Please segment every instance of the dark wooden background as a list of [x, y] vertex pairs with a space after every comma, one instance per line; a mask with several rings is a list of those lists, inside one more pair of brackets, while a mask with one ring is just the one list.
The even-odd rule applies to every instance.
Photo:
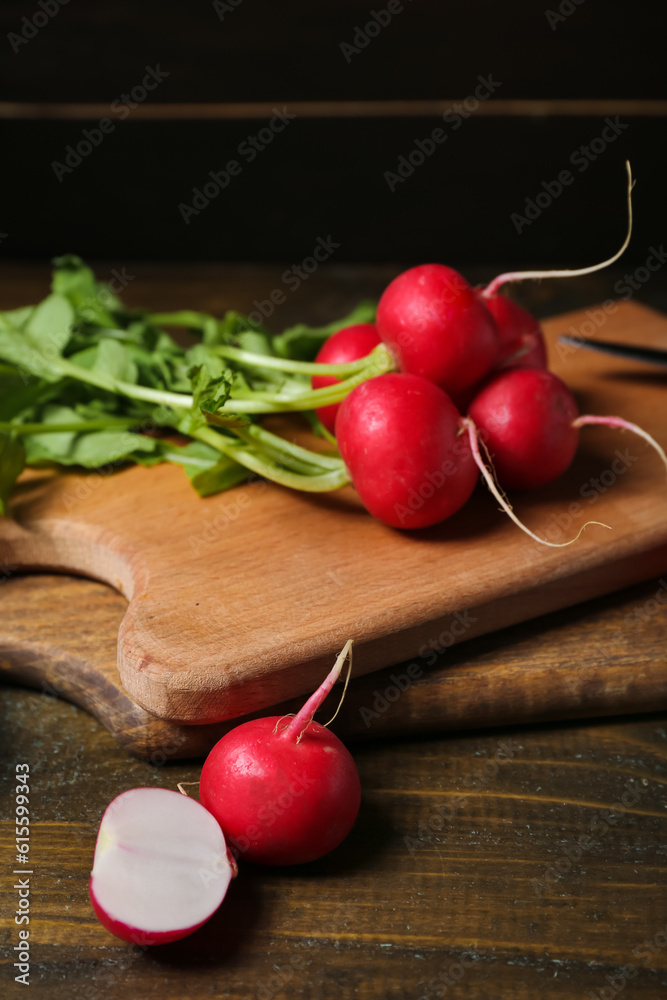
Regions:
[[[471, 4], [411, 0], [356, 54], [340, 50], [386, 4], [354, 0], [279, 5], [263, 0], [243, 0], [219, 16], [211, 2], [69, 2], [37, 30], [30, 22], [40, 8], [26, 0], [7, 0], [0, 9], [0, 155], [4, 195], [0, 209], [0, 251], [5, 257], [41, 259], [71, 251], [91, 258], [283, 261], [298, 263], [311, 253], [318, 236], [334, 238], [336, 262], [406, 262], [435, 259], [463, 267], [475, 263], [578, 265], [607, 257], [621, 241], [624, 229], [624, 158], [630, 158], [637, 178], [635, 235], [624, 263], [629, 269], [642, 264], [665, 230], [666, 101], [660, 1], [646, 0], [631, 5], [593, 0], [578, 3], [485, 0]], [[275, 105], [297, 116], [201, 214], [185, 225], [178, 208], [237, 152], [240, 141], [265, 127]], [[383, 175], [440, 125], [449, 138], [392, 194]], [[115, 130], [59, 183], [51, 166], [104, 117], [111, 117]], [[510, 218], [565, 168], [576, 180], [520, 234]], [[456, 131], [441, 116], [489, 75], [500, 85]], [[602, 134], [607, 116], [627, 126], [584, 171], [570, 163], [570, 155]], [[140, 83], [149, 65], [170, 75], [123, 119], [111, 104]], [[550, 26], [546, 11], [572, 10]], [[17, 43], [19, 33], [35, 35]]]

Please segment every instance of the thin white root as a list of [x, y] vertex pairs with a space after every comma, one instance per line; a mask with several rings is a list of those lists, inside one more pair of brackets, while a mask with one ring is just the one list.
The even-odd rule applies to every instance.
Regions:
[[327, 723], [323, 724], [325, 728], [329, 727], [338, 714], [345, 698], [346, 693], [351, 674], [352, 666], [352, 645], [353, 641], [349, 640], [348, 665], [347, 673], [342, 694], [336, 711], [332, 717]]
[[600, 263], [584, 268], [568, 270], [510, 272], [499, 275], [483, 290], [482, 297], [491, 298], [503, 284], [533, 279], [571, 277], [585, 275], [601, 270], [614, 263], [625, 251], [630, 241], [633, 223], [632, 202], [632, 190], [634, 186], [630, 163], [626, 160], [627, 181], [628, 185], [627, 190], [628, 219], [627, 234], [621, 247], [612, 257]]
[[272, 732], [274, 736], [277, 732], [278, 728], [283, 719], [288, 718], [293, 718], [296, 713], [287, 713], [280, 717], [277, 721]]
[[573, 426], [578, 428], [587, 425], [603, 425], [613, 427], [618, 427], [636, 434], [641, 437], [656, 450], [667, 470], [667, 455], [661, 445], [647, 432], [637, 425], [618, 417], [606, 417], [591, 415], [581, 415], [573, 422]]
[[539, 543], [551, 547], [566, 547], [577, 541], [584, 530], [590, 525], [599, 525], [611, 530], [610, 526], [598, 521], [588, 521], [580, 528], [576, 536], [571, 540], [559, 543], [551, 542], [541, 538], [524, 525], [516, 515], [486, 466], [481, 456], [478, 445], [477, 428], [473, 421], [468, 417], [463, 420], [463, 425], [467, 428], [471, 450], [475, 461], [490, 491], [500, 504], [502, 509], [519, 528]]
[[184, 795], [189, 797], [189, 793], [184, 790], [184, 786], [189, 785], [189, 786], [194, 785], [199, 785], [201, 781], [194, 781], [192, 782], [181, 782], [177, 783], [177, 787], [180, 793]]

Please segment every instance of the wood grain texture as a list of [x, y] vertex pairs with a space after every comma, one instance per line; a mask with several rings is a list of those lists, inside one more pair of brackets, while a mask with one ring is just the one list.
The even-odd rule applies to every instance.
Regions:
[[[257, 481], [204, 501], [195, 496], [181, 470], [173, 467], [134, 468], [108, 476], [29, 472], [18, 488], [0, 536], [0, 559], [18, 567], [70, 570], [106, 581], [129, 597], [129, 607], [119, 630], [119, 672], [126, 691], [144, 709], [166, 720], [202, 724], [237, 717], [312, 690], [348, 637], [356, 640], [355, 672], [361, 675], [413, 656], [436, 635], [449, 632], [467, 639], [659, 574], [667, 565], [667, 521], [665, 517], [665, 469], [645, 443], [597, 427], [584, 433], [578, 456], [566, 475], [550, 487], [515, 499], [519, 515], [553, 541], [565, 541], [592, 517], [614, 528], [589, 527], [573, 547], [545, 549], [518, 531], [480, 488], [463, 510], [442, 525], [422, 532], [400, 533], [375, 522], [364, 512], [351, 488], [315, 498]], [[667, 435], [663, 385], [644, 366], [577, 350], [555, 350], [554, 364], [578, 394], [583, 412], [622, 414], [663, 440]], [[667, 319], [633, 303], [624, 303], [607, 316], [603, 334], [656, 346], [667, 339]], [[558, 334], [591, 322], [587, 315], [574, 313], [547, 322], [552, 348]], [[465, 613], [470, 617], [463, 627], [456, 616]]]
[[[600, 723], [515, 728], [431, 739], [406, 739], [354, 747], [363, 789], [361, 814], [349, 838], [331, 855], [306, 867], [274, 870], [244, 865], [222, 908], [207, 925], [187, 940], [145, 952], [112, 938], [94, 917], [86, 893], [97, 827], [106, 804], [119, 792], [144, 784], [175, 788], [178, 781], [197, 781], [200, 767], [192, 762], [156, 768], [132, 758], [91, 718], [71, 705], [30, 692], [5, 689], [1, 693], [0, 762], [4, 803], [10, 803], [16, 762], [29, 762], [31, 774], [31, 995], [39, 1000], [143, 1000], [206, 997], [229, 1000], [338, 1000], [352, 996], [357, 1000], [450, 1000], [522, 1000], [597, 997], [630, 965], [631, 985], [623, 995], [638, 1000], [660, 1000], [667, 986], [665, 865], [667, 744], [665, 716]], [[16, 896], [8, 877], [0, 885], [2, 969], [8, 1000], [25, 995], [11, 974]], [[15, 829], [3, 807], [0, 844], [3, 859], [11, 859]], [[635, 791], [627, 806], [617, 807], [629, 784]], [[580, 856], [578, 844], [584, 835], [590, 838]], [[586, 652], [595, 652], [594, 633]]]
[[[436, 654], [430, 646], [421, 657], [352, 681], [333, 727], [341, 738], [355, 741], [562, 719], [667, 710], [667, 655], [664, 642], [664, 620], [667, 603], [667, 581], [660, 579], [513, 627]], [[1, 590], [0, 679], [40, 689], [45, 705], [56, 696], [74, 702], [99, 720], [123, 748], [155, 764], [206, 754], [213, 745], [236, 722], [189, 726], [159, 719], [135, 703], [123, 688], [117, 669], [117, 634], [128, 602], [104, 584], [62, 576], [36, 575], [6, 580]], [[279, 716], [299, 709], [303, 699], [294, 699], [270, 710]], [[322, 719], [333, 714], [341, 691], [337, 687], [320, 713]], [[443, 646], [451, 637], [433, 636], [433, 646]]]

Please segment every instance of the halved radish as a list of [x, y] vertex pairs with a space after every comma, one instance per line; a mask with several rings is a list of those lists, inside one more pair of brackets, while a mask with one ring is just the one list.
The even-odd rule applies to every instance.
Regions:
[[214, 817], [194, 799], [168, 789], [139, 787], [122, 793], [111, 802], [103, 815], [98, 834], [89, 888], [92, 905], [99, 920], [111, 933], [124, 940], [145, 945], [164, 943], [186, 936], [203, 924], [221, 904], [236, 867], [228, 851], [223, 833]]

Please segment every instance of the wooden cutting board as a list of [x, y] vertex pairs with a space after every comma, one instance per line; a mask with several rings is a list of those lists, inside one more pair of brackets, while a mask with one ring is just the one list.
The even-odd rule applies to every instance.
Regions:
[[[584, 429], [579, 453], [567, 475], [549, 488], [512, 497], [517, 513], [535, 530], [558, 542], [573, 536], [586, 519], [604, 521], [612, 530], [591, 525], [574, 545], [562, 550], [541, 547], [513, 526], [482, 487], [463, 510], [439, 527], [416, 533], [399, 533], [370, 519], [350, 489], [316, 498], [257, 481], [204, 501], [195, 495], [180, 470], [172, 467], [133, 468], [108, 476], [30, 472], [18, 486], [10, 519], [1, 525], [0, 564], [12, 567], [69, 570], [110, 583], [130, 600], [118, 636], [118, 668], [126, 692], [144, 709], [168, 721], [202, 724], [237, 717], [312, 690], [348, 637], [356, 640], [355, 673], [362, 674], [560, 608], [660, 574], [667, 566], [667, 475], [656, 454], [637, 438], [607, 429]], [[589, 333], [597, 315], [604, 317], [599, 336], [653, 346], [667, 346], [667, 318], [631, 302], [610, 313], [592, 310], [558, 317], [545, 324], [552, 345], [552, 365], [577, 392], [582, 412], [618, 414], [641, 425], [664, 443], [667, 439], [665, 376], [645, 366], [575, 349], [553, 349], [560, 333]]]
[[[396, 665], [352, 680], [332, 727], [345, 742], [410, 735], [667, 710], [667, 651], [664, 640], [664, 618], [667, 605], [667, 579], [654, 580], [466, 642], [440, 656]], [[36, 688], [45, 699], [64, 698], [94, 714], [124, 748], [156, 765], [179, 759], [205, 755], [236, 720], [198, 725], [161, 720], [133, 702], [121, 684], [116, 662], [118, 629], [128, 605], [124, 598], [106, 585], [82, 578], [43, 574], [10, 577], [2, 586], [2, 615], [0, 619], [0, 679]], [[341, 694], [336, 686], [317, 716], [322, 721], [333, 716]], [[297, 711], [304, 702], [302, 697], [271, 708], [269, 713], [281, 715]], [[32, 698], [26, 706], [41, 715], [41, 700]]]

